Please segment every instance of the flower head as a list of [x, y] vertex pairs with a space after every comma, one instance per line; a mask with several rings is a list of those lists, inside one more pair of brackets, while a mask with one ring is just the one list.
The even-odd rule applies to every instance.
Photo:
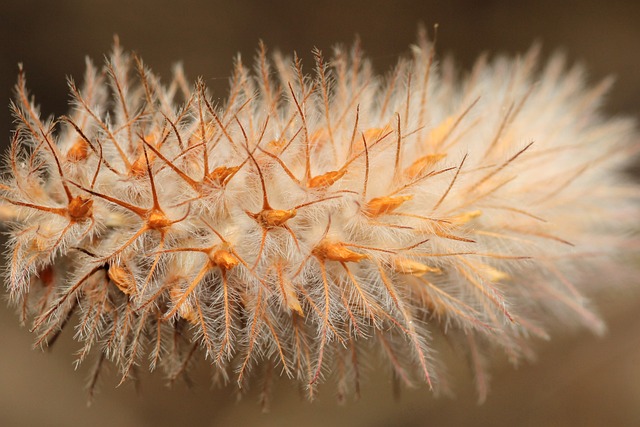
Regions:
[[[538, 71], [536, 48], [521, 58], [479, 62], [464, 79], [435, 62], [433, 46], [422, 37], [409, 60], [401, 60], [385, 80], [375, 75], [359, 49], [337, 49], [330, 63], [316, 50], [314, 73], [306, 75], [298, 58], [269, 57], [261, 44], [253, 73], [237, 60], [227, 101], [216, 106], [201, 80], [190, 86], [179, 67], [167, 86], [136, 57], [125, 54], [117, 44], [102, 71], [88, 62], [83, 88], [70, 81], [72, 107], [68, 116], [45, 121], [26, 91], [24, 72], [20, 71], [13, 110], [17, 122], [6, 164], [9, 172], [0, 185], [3, 215], [11, 218], [7, 286], [25, 321], [31, 317], [38, 344], [51, 345], [71, 318], [77, 318], [77, 336], [82, 343], [80, 362], [92, 352], [118, 366], [125, 381], [138, 363], [161, 364], [172, 379], [180, 375], [193, 357], [204, 356], [220, 377], [244, 387], [261, 372], [277, 372], [301, 382], [312, 397], [318, 383], [331, 372], [336, 374], [340, 396], [359, 390], [360, 364], [374, 352], [387, 360], [395, 377], [407, 384], [423, 381], [436, 388], [443, 379], [436, 338], [445, 335], [467, 351], [475, 367], [483, 369], [486, 351], [500, 347], [513, 362], [530, 353], [528, 336], [547, 337], [547, 327], [581, 324], [599, 333], [604, 327], [583, 296], [582, 271], [611, 273], [621, 266], [616, 257], [636, 219], [638, 186], [622, 180], [620, 169], [639, 146], [632, 122], [603, 118], [598, 107], [610, 81], [586, 88], [580, 67], [567, 70], [559, 56]], [[479, 380], [481, 397], [487, 386]]]

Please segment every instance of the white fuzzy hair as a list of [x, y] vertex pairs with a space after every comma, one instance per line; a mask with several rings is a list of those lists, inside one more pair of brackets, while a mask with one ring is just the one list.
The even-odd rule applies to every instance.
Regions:
[[[547, 337], [549, 327], [581, 324], [599, 333], [605, 328], [583, 295], [587, 287], [611, 287], [623, 265], [620, 256], [637, 221], [639, 188], [619, 173], [638, 148], [638, 136], [631, 120], [604, 118], [598, 108], [611, 81], [587, 88], [581, 67], [567, 68], [559, 55], [539, 70], [537, 48], [516, 59], [482, 60], [464, 77], [434, 59], [433, 45], [421, 36], [409, 60], [401, 60], [386, 79], [374, 75], [358, 44], [350, 50], [338, 49], [329, 63], [318, 50], [314, 75], [304, 75], [299, 59], [269, 58], [261, 44], [253, 73], [237, 60], [227, 103], [214, 106], [201, 80], [191, 87], [178, 67], [167, 87], [136, 58], [124, 53], [117, 43], [102, 72], [89, 63], [81, 91], [71, 80], [72, 108], [68, 117], [45, 121], [29, 98], [21, 70], [13, 109], [17, 123], [1, 188], [2, 214], [11, 224], [7, 287], [25, 320], [31, 315], [39, 344], [52, 343], [75, 312], [79, 314], [78, 336], [84, 343], [80, 361], [95, 347], [101, 364], [105, 357], [121, 369], [123, 380], [131, 376], [146, 351], [152, 369], [160, 362], [173, 379], [184, 372], [194, 354], [204, 354], [222, 379], [233, 377], [242, 388], [252, 376], [277, 370], [303, 383], [312, 397], [318, 382], [331, 372], [336, 376], [340, 395], [359, 390], [360, 366], [374, 348], [389, 361], [395, 377], [410, 385], [418, 378], [433, 386], [444, 385], [437, 335], [445, 335], [467, 350], [477, 374], [480, 397], [486, 394], [485, 355], [492, 347], [502, 348], [513, 362], [530, 354], [527, 336]], [[598, 273], [608, 281], [583, 280]]]

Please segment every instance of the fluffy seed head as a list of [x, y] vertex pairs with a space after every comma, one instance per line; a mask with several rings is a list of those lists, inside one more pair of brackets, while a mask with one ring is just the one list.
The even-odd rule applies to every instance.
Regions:
[[[586, 88], [581, 68], [567, 69], [559, 56], [539, 70], [536, 48], [521, 58], [480, 62], [464, 78], [434, 60], [433, 45], [421, 37], [409, 60], [401, 60], [385, 79], [375, 75], [357, 44], [352, 50], [337, 48], [330, 63], [316, 50], [314, 72], [306, 75], [298, 58], [269, 57], [261, 44], [253, 72], [237, 60], [227, 101], [216, 106], [201, 80], [190, 86], [178, 67], [168, 86], [117, 44], [102, 71], [88, 61], [82, 89], [70, 80], [72, 107], [68, 116], [45, 120], [29, 97], [21, 69], [12, 110], [17, 123], [0, 188], [1, 212], [10, 222], [7, 288], [24, 321], [32, 319], [38, 344], [51, 344], [71, 318], [77, 318], [77, 334], [83, 345], [78, 359], [96, 352], [99, 369], [105, 360], [115, 363], [126, 380], [139, 364], [162, 365], [173, 380], [197, 357], [207, 358], [218, 376], [246, 388], [253, 376], [275, 371], [301, 382], [311, 398], [320, 380], [335, 374], [340, 397], [359, 390], [362, 362], [379, 357], [387, 360], [395, 378], [409, 385], [421, 380], [433, 387], [445, 385], [437, 345], [442, 334], [466, 350], [477, 370], [487, 365], [486, 352], [499, 347], [514, 361], [530, 354], [527, 336], [546, 337], [548, 326], [582, 324], [600, 333], [604, 326], [585, 301], [582, 273], [612, 275], [622, 267], [617, 258], [636, 219], [638, 186], [624, 181], [618, 171], [639, 148], [631, 121], [604, 119], [597, 109], [610, 81]], [[481, 398], [487, 389], [480, 372], [478, 386]]]

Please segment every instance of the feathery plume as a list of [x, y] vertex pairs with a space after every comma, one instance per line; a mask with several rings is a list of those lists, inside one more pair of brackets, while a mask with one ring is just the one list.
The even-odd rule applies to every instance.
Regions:
[[[270, 57], [261, 43], [253, 71], [236, 61], [227, 101], [217, 106], [201, 80], [189, 85], [179, 66], [167, 86], [137, 57], [125, 54], [117, 42], [101, 71], [88, 61], [82, 88], [68, 80], [72, 99], [70, 115], [45, 120], [27, 91], [24, 71], [20, 68], [12, 110], [16, 122], [0, 188], [0, 213], [10, 229], [7, 283], [10, 298], [37, 337], [36, 346], [50, 346], [72, 320], [81, 346], [78, 363], [94, 352], [99, 361], [90, 384], [93, 389], [104, 361], [118, 366], [123, 382], [134, 375], [138, 365], [161, 366], [172, 380], [179, 377], [197, 356], [206, 358], [223, 381], [234, 381], [243, 390], [264, 372], [266, 382], [278, 374], [297, 380], [312, 399], [319, 383], [334, 374], [340, 398], [360, 392], [361, 365], [376, 356], [386, 359], [395, 379], [409, 386], [423, 381], [433, 388], [446, 386], [438, 350], [441, 335], [468, 354], [481, 399], [486, 395], [488, 356], [498, 347], [514, 362], [531, 354], [530, 336], [546, 338], [549, 327], [583, 325], [599, 334], [605, 327], [583, 295], [613, 283], [638, 216], [638, 185], [625, 180], [620, 171], [638, 149], [638, 137], [631, 120], [604, 118], [598, 109], [611, 80], [587, 88], [581, 67], [567, 69], [561, 56], [539, 70], [537, 48], [520, 58], [480, 61], [464, 78], [435, 61], [433, 44], [422, 33], [409, 60], [402, 59], [385, 79], [375, 76], [358, 43], [351, 49], [337, 48], [330, 62], [316, 49], [314, 71], [307, 75], [299, 58]], [[607, 282], [584, 281], [585, 275], [608, 277]]]

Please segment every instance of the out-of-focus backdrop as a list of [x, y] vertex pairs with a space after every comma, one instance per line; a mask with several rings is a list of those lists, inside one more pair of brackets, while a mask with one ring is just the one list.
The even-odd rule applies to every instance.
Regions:
[[[640, 2], [608, 0], [432, 1], [244, 1], [93, 0], [57, 1], [5, 0], [0, 6], [0, 140], [3, 152], [9, 140], [11, 121], [8, 106], [20, 61], [26, 69], [29, 87], [46, 114], [65, 114], [68, 98], [65, 76], [82, 79], [85, 54], [100, 64], [116, 33], [125, 49], [135, 50], [154, 71], [168, 78], [172, 63], [181, 60], [190, 79], [202, 76], [215, 95], [224, 99], [233, 58], [239, 51], [249, 63], [261, 38], [270, 48], [289, 53], [296, 50], [311, 68], [311, 50], [316, 46], [329, 53], [335, 43], [351, 43], [357, 33], [378, 72], [385, 73], [415, 39], [417, 24], [439, 24], [438, 54], [451, 54], [462, 68], [469, 68], [481, 52], [513, 54], [527, 50], [536, 40], [543, 43], [544, 57], [561, 48], [571, 60], [586, 63], [592, 83], [612, 73], [618, 80], [604, 107], [609, 114], [640, 117]], [[370, 372], [364, 384], [362, 400], [338, 407], [331, 381], [321, 389], [319, 401], [308, 404], [290, 381], [278, 381], [270, 414], [262, 415], [254, 392], [238, 403], [231, 388], [211, 391], [208, 370], [203, 366], [196, 371], [193, 390], [180, 383], [169, 389], [160, 373], [144, 376], [138, 393], [130, 384], [116, 388], [117, 372], [104, 376], [96, 401], [88, 409], [84, 387], [90, 366], [73, 367], [73, 330], [66, 330], [53, 352], [31, 351], [33, 337], [4, 303], [0, 304], [0, 426], [85, 426], [244, 425], [455, 426], [473, 425], [516, 426], [640, 426], [640, 291], [621, 297], [604, 297], [597, 302], [609, 325], [610, 333], [601, 339], [586, 333], [557, 333], [550, 343], [539, 343], [538, 361], [518, 367], [494, 366], [491, 392], [485, 405], [477, 406], [470, 375], [465, 366], [451, 368], [456, 397], [435, 397], [425, 388], [403, 391], [399, 399], [394, 398], [391, 384], [384, 375]]]

